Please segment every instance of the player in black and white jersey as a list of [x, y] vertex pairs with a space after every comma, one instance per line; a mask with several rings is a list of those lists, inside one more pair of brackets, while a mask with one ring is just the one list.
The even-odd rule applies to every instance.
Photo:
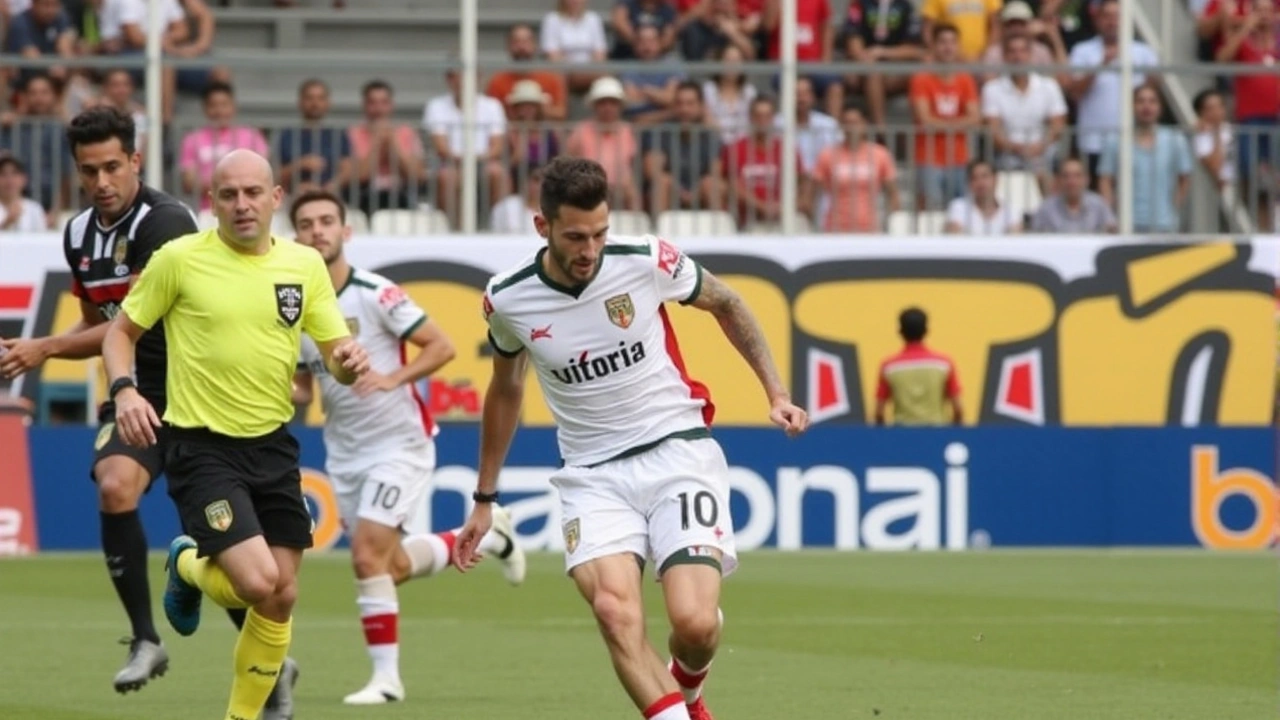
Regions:
[[[199, 230], [192, 210], [175, 198], [141, 183], [139, 176], [141, 158], [135, 146], [134, 120], [112, 108], [89, 109], [72, 120], [67, 131], [82, 189], [93, 205], [68, 222], [63, 237], [64, 252], [72, 277], [72, 293], [80, 300], [81, 320], [66, 332], [52, 337], [0, 340], [7, 351], [0, 359], [0, 374], [11, 378], [36, 367], [49, 358], [84, 359], [99, 355], [104, 334], [130, 288], [157, 248], [169, 241]], [[153, 623], [147, 568], [147, 542], [137, 509], [141, 497], [164, 469], [164, 439], [145, 450], [127, 445], [116, 432], [113, 403], [109, 401], [101, 408], [91, 477], [98, 485], [102, 545], [111, 578], [133, 628], [127, 662], [113, 680], [118, 692], [136, 690], [167, 670], [168, 657]], [[158, 324], [141, 338], [137, 346], [136, 373], [137, 388], [161, 416], [164, 412], [167, 355], [163, 326]], [[241, 625], [244, 610], [232, 619]]]

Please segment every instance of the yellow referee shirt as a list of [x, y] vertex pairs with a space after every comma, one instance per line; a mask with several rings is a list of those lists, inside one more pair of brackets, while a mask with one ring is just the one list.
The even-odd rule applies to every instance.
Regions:
[[168, 357], [166, 422], [181, 428], [205, 428], [231, 437], [249, 438], [263, 436], [292, 419], [291, 385], [299, 354], [302, 331], [321, 343], [350, 335], [321, 256], [311, 248], [275, 238], [269, 252], [261, 256], [237, 253], [220, 240], [215, 229], [175, 239], [158, 249], [123, 302], [122, 309], [135, 324], [148, 329], [164, 318]]

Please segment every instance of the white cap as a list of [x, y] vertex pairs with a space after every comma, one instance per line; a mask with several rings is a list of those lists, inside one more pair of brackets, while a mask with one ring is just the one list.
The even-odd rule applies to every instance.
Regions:
[[1002, 10], [1000, 16], [1002, 21], [1030, 21], [1034, 19], [1035, 15], [1030, 6], [1021, 0], [1013, 0], [1005, 5]]
[[587, 104], [593, 104], [601, 100], [610, 99], [621, 101], [625, 99], [625, 91], [623, 85], [618, 79], [609, 76], [605, 76], [594, 80], [586, 97]]

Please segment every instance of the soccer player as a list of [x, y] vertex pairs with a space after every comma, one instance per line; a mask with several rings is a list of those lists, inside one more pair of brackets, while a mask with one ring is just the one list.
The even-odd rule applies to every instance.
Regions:
[[[484, 400], [476, 506], [458, 538], [455, 564], [464, 572], [478, 560], [477, 543], [492, 524], [498, 477], [519, 418], [527, 364], [532, 364], [558, 427], [558, 442], [565, 465], [550, 479], [561, 495], [567, 570], [594, 613], [622, 685], [646, 718], [657, 720], [710, 720], [700, 692], [718, 644], [723, 620], [719, 607], [721, 579], [737, 566], [725, 457], [708, 430], [715, 411], [705, 386], [688, 378], [664, 304], [674, 300], [712, 313], [735, 348], [755, 371], [769, 400], [769, 419], [793, 436], [807, 428], [807, 413], [790, 401], [757, 322], [739, 295], [670, 243], [652, 236], [634, 238], [608, 237], [608, 182], [601, 165], [587, 159], [557, 158], [545, 168], [536, 228], [547, 245], [489, 283], [482, 305], [495, 355], [493, 377]], [[670, 625], [671, 664], [665, 666], [646, 639], [641, 587], [644, 562], [650, 558], [662, 586]]]
[[[370, 356], [371, 369], [350, 388], [337, 382], [328, 374], [321, 354], [308, 336], [303, 338], [302, 365], [295, 377], [295, 403], [310, 404], [315, 380], [319, 381], [325, 412], [326, 469], [335, 489], [342, 522], [350, 538], [360, 613], [373, 671], [369, 684], [343, 699], [349, 705], [370, 705], [404, 700], [405, 693], [399, 670], [397, 585], [414, 578], [433, 575], [449, 565], [456, 532], [406, 534], [419, 520], [435, 463], [434, 437], [438, 431], [413, 383], [437, 371], [455, 356], [454, 346], [441, 329], [392, 280], [351, 266], [342, 251], [351, 234], [342, 200], [328, 191], [316, 190], [297, 196], [289, 210], [298, 243], [315, 248], [323, 258], [349, 328]], [[480, 545], [500, 558], [508, 581], [518, 585], [525, 576], [525, 556], [515, 540], [511, 519], [503, 510], [494, 511], [494, 528]], [[415, 359], [406, 363], [405, 344], [420, 348]]]
[[187, 534], [170, 543], [164, 608], [171, 625], [180, 635], [190, 635], [199, 627], [202, 593], [223, 607], [249, 609], [234, 652], [235, 672], [226, 720], [255, 720], [281, 672], [291, 637], [291, 618], [303, 549], [312, 545], [312, 520], [302, 495], [297, 443], [285, 426], [292, 419], [291, 384], [303, 330], [316, 340], [329, 370], [339, 382], [352, 383], [369, 368], [366, 353], [349, 335], [321, 259], [307, 248], [271, 237], [270, 222], [282, 196], [267, 160], [248, 150], [228, 153], [215, 167], [211, 192], [219, 227], [173, 240], [154, 254], [108, 330], [102, 348], [121, 439], [137, 448], [154, 447], [161, 422], [153, 406], [138, 391], [131, 375], [138, 339], [163, 320], [168, 342], [168, 403], [164, 416], [167, 487]]
[[[99, 355], [109, 322], [156, 249], [171, 239], [198, 231], [193, 213], [175, 198], [140, 183], [141, 157], [135, 146], [135, 124], [131, 117], [110, 107], [89, 108], [71, 121], [67, 133], [84, 195], [94, 204], [67, 223], [62, 247], [72, 276], [72, 292], [79, 300], [81, 320], [63, 335], [0, 341], [8, 351], [0, 362], [0, 373], [11, 378], [34, 368], [50, 358], [83, 359]], [[138, 689], [167, 670], [169, 658], [154, 625], [146, 563], [148, 545], [137, 509], [141, 497], [164, 470], [164, 428], [158, 430], [157, 443], [147, 448], [134, 448], [122, 441], [115, 422], [116, 405], [108, 400], [99, 411], [100, 426], [90, 476], [98, 485], [102, 545], [109, 574], [132, 626], [127, 662], [114, 678], [114, 687], [122, 693]], [[163, 323], [158, 323], [137, 342], [137, 389], [160, 414], [165, 413], [166, 347]], [[244, 610], [229, 611], [238, 628], [244, 622]], [[278, 701], [289, 705], [289, 683], [284, 683]]]

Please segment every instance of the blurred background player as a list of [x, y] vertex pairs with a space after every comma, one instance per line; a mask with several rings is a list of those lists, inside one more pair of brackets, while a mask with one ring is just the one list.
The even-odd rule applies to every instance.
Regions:
[[[433, 438], [439, 431], [413, 386], [451, 361], [456, 353], [450, 338], [395, 283], [379, 275], [350, 267], [342, 250], [352, 231], [346, 222], [346, 208], [336, 195], [320, 190], [303, 193], [293, 203], [289, 214], [299, 243], [314, 248], [323, 257], [349, 329], [370, 355], [371, 369], [349, 388], [327, 373], [322, 357], [311, 338], [303, 337], [301, 368], [295, 376], [294, 403], [310, 404], [314, 378], [319, 380], [325, 415], [326, 470], [334, 486], [344, 527], [350, 537], [360, 612], [374, 676], [364, 688], [345, 697], [346, 704], [367, 705], [404, 700], [405, 693], [399, 670], [397, 585], [415, 577], [434, 575], [450, 563], [455, 532], [406, 534], [419, 524], [436, 458]], [[507, 579], [515, 585], [524, 580], [526, 557], [516, 542], [510, 517], [503, 511], [495, 513], [495, 528], [484, 538], [483, 551], [494, 554], [502, 561]], [[406, 344], [420, 348], [415, 358], [406, 363]]]
[[[719, 610], [721, 579], [737, 566], [725, 456], [709, 432], [714, 410], [706, 387], [688, 378], [664, 306], [673, 300], [710, 312], [760, 380], [770, 405], [769, 419], [793, 435], [806, 429], [807, 413], [792, 403], [757, 322], [739, 295], [667, 241], [653, 237], [609, 238], [608, 178], [602, 165], [587, 159], [557, 158], [546, 167], [536, 230], [548, 243], [518, 266], [491, 279], [482, 302], [494, 354], [494, 372], [484, 402], [475, 508], [458, 538], [456, 565], [465, 571], [475, 563], [477, 550], [496, 518], [497, 479], [519, 419], [527, 367], [532, 362], [554, 418], [564, 466], [550, 480], [561, 496], [567, 570], [594, 614], [622, 685], [648, 720], [711, 720], [700, 692], [718, 645], [723, 618]], [[646, 638], [641, 584], [644, 564], [650, 559], [661, 582], [672, 631], [668, 641], [673, 660], [666, 667]]]
[[923, 310], [913, 307], [905, 310], [899, 315], [899, 333], [906, 344], [900, 352], [886, 359], [881, 366], [878, 385], [875, 423], [882, 426], [886, 424], [885, 410], [891, 405], [893, 409], [893, 424], [903, 426], [920, 426], [953, 424], [960, 425], [963, 420], [959, 383], [954, 364], [948, 356], [935, 352], [924, 345], [924, 339], [927, 333], [927, 315]]
[[[186, 532], [170, 544], [164, 608], [171, 625], [180, 635], [192, 635], [198, 627], [203, 594], [222, 607], [249, 609], [234, 650], [234, 677], [225, 720], [257, 719], [283, 672], [292, 633], [292, 612], [298, 593], [296, 578], [304, 550], [312, 545], [313, 521], [302, 494], [298, 443], [286, 428], [294, 413], [290, 389], [304, 330], [317, 342], [330, 370], [340, 382], [353, 383], [369, 366], [364, 350], [350, 338], [322, 261], [306, 248], [271, 237], [270, 224], [282, 194], [266, 158], [241, 149], [219, 160], [212, 177], [217, 228], [181, 238], [158, 251], [122, 306], [103, 341], [103, 354], [121, 438], [132, 447], [154, 447], [161, 419], [131, 379], [137, 340], [164, 319], [168, 343], [168, 366], [174, 377], [163, 426], [167, 428], [166, 471], [169, 491]], [[293, 709], [279, 706], [264, 715], [269, 720], [291, 718]]]

